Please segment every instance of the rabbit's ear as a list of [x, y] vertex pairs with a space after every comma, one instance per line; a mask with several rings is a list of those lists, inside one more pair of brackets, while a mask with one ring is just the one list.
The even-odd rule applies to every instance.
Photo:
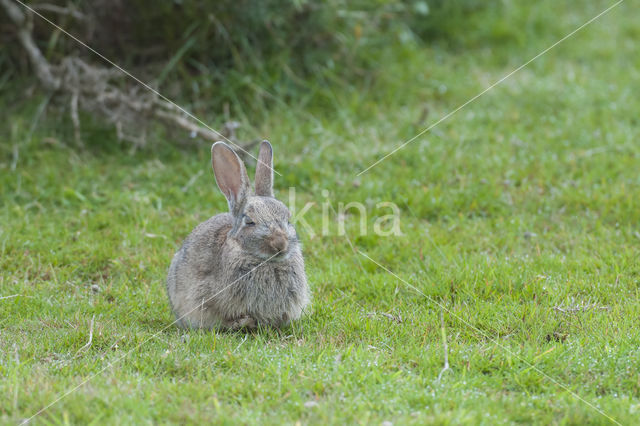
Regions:
[[212, 165], [218, 186], [227, 199], [231, 213], [236, 216], [242, 213], [250, 188], [248, 176], [244, 164], [233, 150], [226, 144], [222, 142], [215, 142], [211, 148], [212, 160]]
[[256, 168], [255, 179], [255, 194], [259, 196], [264, 196], [273, 197], [273, 152], [271, 144], [265, 139], [261, 144]]

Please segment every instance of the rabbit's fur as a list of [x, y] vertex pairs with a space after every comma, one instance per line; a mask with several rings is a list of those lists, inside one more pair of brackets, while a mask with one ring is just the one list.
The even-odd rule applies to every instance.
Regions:
[[290, 213], [284, 204], [273, 197], [273, 162], [272, 147], [266, 140], [261, 143], [255, 179], [255, 193], [252, 193], [244, 164], [230, 147], [219, 141], [212, 146], [212, 164], [217, 184], [228, 200], [230, 212], [216, 215], [196, 227], [173, 258], [167, 277], [167, 288], [170, 304], [180, 326], [187, 328], [225, 328], [229, 329], [250, 328], [260, 325], [281, 326], [300, 317], [310, 298], [301, 250], [294, 227], [289, 223]]

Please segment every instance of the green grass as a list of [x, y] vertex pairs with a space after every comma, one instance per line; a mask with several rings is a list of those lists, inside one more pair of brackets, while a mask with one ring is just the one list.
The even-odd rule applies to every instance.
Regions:
[[[152, 145], [132, 153], [99, 126], [86, 125], [84, 149], [74, 148], [68, 123], [44, 116], [32, 127], [38, 104], [5, 105], [9, 113], [0, 147], [0, 296], [21, 295], [0, 301], [0, 423], [14, 423], [33, 415], [67, 390], [90, 380], [37, 417], [35, 423], [288, 423], [501, 424], [505, 423], [608, 424], [610, 420], [573, 395], [578, 395], [624, 425], [636, 423], [640, 415], [640, 153], [638, 142], [640, 95], [638, 9], [628, 1], [359, 178], [355, 174], [605, 8], [609, 2], [585, 2], [579, 6], [545, 1], [526, 8], [505, 7], [520, 31], [517, 39], [451, 48], [407, 46], [373, 52], [380, 64], [374, 77], [355, 86], [338, 79], [315, 84], [291, 104], [275, 104], [257, 124], [235, 104], [236, 115], [244, 118], [244, 136], [266, 136], [275, 144], [277, 196], [286, 201], [289, 187], [296, 187], [298, 209], [306, 202], [317, 202], [305, 219], [320, 233], [325, 188], [335, 209], [339, 202], [359, 201], [371, 206], [368, 235], [358, 235], [358, 217], [348, 216], [346, 229], [354, 246], [420, 290], [420, 294], [351, 249], [348, 239], [338, 235], [334, 216], [327, 236], [311, 236], [300, 229], [314, 301], [313, 313], [284, 331], [263, 330], [253, 334], [182, 331], [173, 326], [164, 287], [165, 273], [175, 249], [196, 224], [227, 207], [210, 171], [208, 144], [175, 145], [160, 135]], [[400, 206], [402, 237], [378, 237], [371, 232], [375, 217], [389, 212], [373, 208], [378, 201], [391, 201]], [[443, 304], [450, 369], [437, 382], [444, 360], [439, 307], [428, 300]], [[562, 313], [555, 308], [595, 303], [584, 312]], [[94, 316], [93, 341], [86, 350], [91, 321]]]

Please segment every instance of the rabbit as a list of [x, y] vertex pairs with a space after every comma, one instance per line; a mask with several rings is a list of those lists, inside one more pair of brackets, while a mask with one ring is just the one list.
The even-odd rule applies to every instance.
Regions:
[[176, 323], [183, 328], [222, 329], [234, 330], [255, 328], [259, 326], [281, 327], [300, 317], [310, 301], [310, 293], [307, 282], [301, 246], [294, 227], [290, 222], [291, 215], [286, 206], [273, 196], [273, 150], [269, 141], [262, 141], [255, 176], [255, 192], [251, 191], [249, 180], [244, 164], [233, 150], [223, 142], [215, 142], [211, 149], [212, 165], [217, 185], [228, 201], [229, 212], [216, 215], [196, 227], [186, 239], [172, 260], [168, 273], [166, 285], [171, 308], [177, 319]]

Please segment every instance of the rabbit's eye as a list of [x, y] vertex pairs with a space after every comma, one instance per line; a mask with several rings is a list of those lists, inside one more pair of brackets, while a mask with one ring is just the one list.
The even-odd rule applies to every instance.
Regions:
[[255, 223], [252, 219], [245, 215], [244, 218], [244, 224], [248, 226], [255, 225]]

